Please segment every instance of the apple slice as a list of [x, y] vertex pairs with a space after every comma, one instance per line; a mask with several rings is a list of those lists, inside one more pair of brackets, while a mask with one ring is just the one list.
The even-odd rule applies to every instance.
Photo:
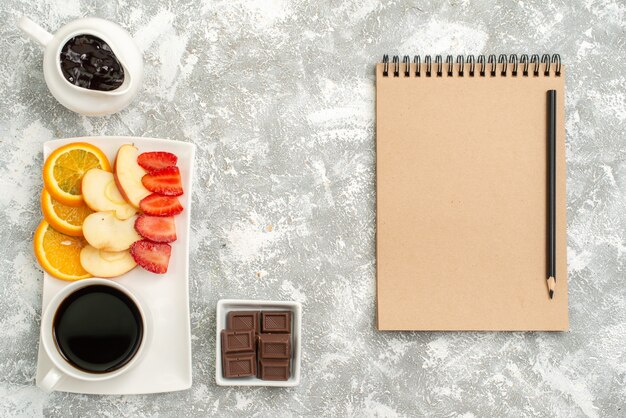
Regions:
[[136, 231], [134, 227], [137, 218], [137, 214], [125, 220], [121, 220], [116, 217], [114, 212], [110, 211], [108, 212], [97, 212], [90, 215], [83, 221], [83, 231], [84, 237], [89, 244], [97, 249], [114, 252], [127, 250], [133, 242], [143, 239]]
[[136, 263], [128, 250], [117, 252], [111, 252], [95, 248], [91, 245], [87, 245], [80, 251], [80, 263], [85, 270], [95, 277], [108, 278], [116, 277], [126, 273], [136, 267]]
[[112, 173], [97, 168], [93, 168], [85, 173], [82, 180], [81, 190], [85, 202], [88, 207], [95, 211], [114, 211], [116, 216], [120, 219], [124, 220], [129, 218], [137, 213], [137, 209], [130, 205], [126, 201], [120, 193]]
[[128, 203], [138, 209], [140, 201], [152, 192], [146, 189], [142, 183], [142, 178], [147, 172], [137, 163], [138, 155], [138, 150], [133, 144], [125, 144], [120, 147], [117, 154], [114, 165], [114, 177], [119, 190], [121, 194]]

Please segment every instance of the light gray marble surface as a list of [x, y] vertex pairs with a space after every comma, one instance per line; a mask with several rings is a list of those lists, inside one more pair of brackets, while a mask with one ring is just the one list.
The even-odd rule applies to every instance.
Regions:
[[[104, 0], [5, 0], [0, 3], [0, 202], [1, 212], [0, 355], [0, 416], [9, 416], [265, 416], [572, 416], [626, 417], [626, 195], [626, 7], [623, 0], [552, 0], [513, 2], [428, 1], [186, 0], [152, 1]], [[375, 331], [374, 88], [373, 65], [386, 53], [560, 53], [567, 67], [568, 241], [571, 331], [567, 333], [379, 333]], [[82, 135], [132, 135], [170, 138], [197, 144], [197, 153], [191, 250], [191, 322], [193, 337], [193, 388], [184, 392], [144, 396], [91, 396], [60, 393], [45, 394], [34, 386], [42, 278], [31, 249], [32, 236], [41, 216], [39, 207], [41, 144], [48, 139]], [[80, 16], [97, 16], [116, 21], [133, 33], [145, 54], [145, 85], [130, 108], [106, 118], [84, 118], [61, 107], [46, 90], [41, 68], [42, 50], [19, 34], [13, 22], [24, 13], [52, 30]], [[217, 299], [226, 297], [300, 300], [305, 305], [302, 385], [292, 390], [217, 388], [214, 383], [214, 311]]]

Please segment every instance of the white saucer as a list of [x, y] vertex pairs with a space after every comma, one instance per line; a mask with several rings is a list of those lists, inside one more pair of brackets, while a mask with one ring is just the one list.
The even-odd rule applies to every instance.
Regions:
[[[179, 198], [184, 208], [183, 213], [175, 217], [178, 240], [172, 243], [172, 254], [167, 274], [155, 275], [138, 267], [116, 280], [125, 286], [142, 300], [149, 310], [152, 324], [152, 337], [140, 362], [125, 374], [105, 381], [91, 382], [80, 381], [66, 376], [58, 384], [55, 389], [59, 391], [92, 394], [142, 394], [175, 391], [189, 389], [192, 383], [191, 354], [191, 340], [188, 291], [189, 263], [189, 243], [193, 164], [195, 148], [193, 144], [169, 140], [134, 137], [81, 137], [44, 142], [44, 159], [56, 148], [71, 142], [86, 142], [96, 145], [105, 152], [112, 165], [117, 150], [122, 144], [133, 143], [138, 147], [140, 152], [153, 151], [168, 151], [177, 155], [185, 194]], [[53, 278], [44, 272], [42, 310], [43, 312], [53, 295], [69, 283]], [[40, 345], [37, 368], [37, 385], [51, 366], [51, 362]]]

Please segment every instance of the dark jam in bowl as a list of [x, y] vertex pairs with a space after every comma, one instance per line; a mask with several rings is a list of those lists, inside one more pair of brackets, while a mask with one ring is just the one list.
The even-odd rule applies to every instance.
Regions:
[[108, 91], [114, 90], [120, 87], [124, 80], [124, 69], [108, 44], [96, 36], [83, 34], [71, 38], [63, 47], [60, 56], [60, 65], [62, 73], [68, 82], [77, 86], [91, 90]]

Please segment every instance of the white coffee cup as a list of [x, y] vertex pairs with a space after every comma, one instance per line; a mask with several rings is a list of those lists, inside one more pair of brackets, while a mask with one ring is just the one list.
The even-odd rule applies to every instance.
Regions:
[[[60, 381], [68, 376], [75, 379], [92, 382], [111, 379], [127, 372], [139, 362], [149, 339], [150, 331], [148, 313], [145, 308], [136, 297], [127, 288], [116, 282], [108, 279], [93, 278], [74, 282], [66, 286], [53, 297], [42, 316], [41, 325], [41, 340], [42, 346], [53, 365], [38, 382], [38, 386], [47, 392], [52, 391]], [[142, 319], [143, 331], [138, 350], [132, 358], [122, 367], [113, 371], [105, 373], [91, 373], [78, 369], [67, 361], [60, 352], [55, 339], [53, 330], [55, 315], [62, 302], [75, 291], [92, 285], [101, 285], [108, 286], [120, 291], [130, 298], [136, 305]]]

